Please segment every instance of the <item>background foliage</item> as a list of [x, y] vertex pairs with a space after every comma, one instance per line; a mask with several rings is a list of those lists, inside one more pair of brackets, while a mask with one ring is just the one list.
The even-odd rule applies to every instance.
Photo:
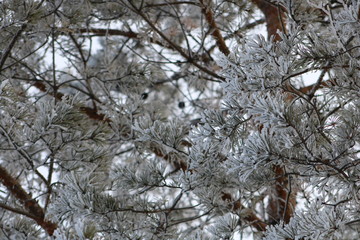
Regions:
[[[360, 230], [359, 197], [360, 175], [359, 163], [360, 119], [359, 85], [360, 3], [355, 0], [251, 0], [191, 0], [187, 1], [151, 0], [4, 0], [0, 5], [0, 239], [7, 239], [266, 239], [358, 239]], [[266, 26], [268, 38], [258, 34]]]

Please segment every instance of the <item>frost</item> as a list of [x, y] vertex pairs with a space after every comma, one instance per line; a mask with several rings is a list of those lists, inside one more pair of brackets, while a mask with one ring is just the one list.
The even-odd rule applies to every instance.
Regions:
[[[173, 240], [188, 239], [359, 239], [360, 135], [360, 45], [359, 0], [324, 0], [190, 1], [128, 0], [114, 1], [64, 0], [60, 1], [4, 0], [0, 5], [0, 239], [169, 239]], [[266, 28], [269, 36], [261, 30]]]

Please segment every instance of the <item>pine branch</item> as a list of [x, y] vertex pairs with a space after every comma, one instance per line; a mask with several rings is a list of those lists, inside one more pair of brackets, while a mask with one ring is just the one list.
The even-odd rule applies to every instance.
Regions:
[[[82, 33], [88, 34], [92, 34], [89, 36], [121, 36], [126, 37], [131, 39], [135, 39], [141, 41], [141, 40], [145, 40], [140, 33], [139, 33], [132, 31], [124, 31], [115, 29], [95, 28], [58, 28], [57, 30], [61, 33], [84, 34]], [[152, 37], [146, 37], [146, 40], [159, 46], [166, 48], [170, 50], [177, 51], [178, 51], [180, 48], [182, 52], [190, 51], [190, 49], [185, 49], [179, 46], [176, 48], [172, 45], [168, 44], [164, 44], [164, 42], [157, 40]], [[195, 59], [197, 59], [204, 62], [205, 64], [213, 60], [210, 57], [205, 54], [200, 55], [194, 52], [191, 52], [190, 55]]]
[[[106, 119], [104, 114], [98, 113], [96, 109], [88, 107], [80, 107], [79, 110], [88, 116], [90, 119], [98, 121], [103, 121], [109, 123], [111, 122], [111, 120], [107, 118]], [[160, 149], [155, 146], [151, 146], [150, 149], [156, 156], [170, 162], [171, 158], [172, 157], [168, 154], [164, 154]], [[180, 160], [177, 162], [171, 162], [173, 165], [175, 169], [180, 170], [186, 171], [187, 170], [187, 166], [186, 161]], [[46, 86], [43, 82], [39, 81], [36, 81], [33, 86], [37, 87], [39, 90], [43, 92], [48, 93]], [[56, 99], [61, 100], [64, 95], [62, 93], [58, 92], [54, 95], [50, 93], [49, 94], [56, 98]], [[187, 141], [183, 140], [182, 145], [187, 146], [185, 147], [190, 147], [191, 145], [192, 144]]]
[[[259, 25], [265, 23], [265, 19], [262, 18], [262, 19], [257, 20], [239, 28], [231, 33], [224, 37], [224, 40], [228, 40], [235, 37], [236, 36], [241, 36], [241, 34], [243, 31], [251, 29]], [[216, 48], [217, 44], [215, 44], [210, 47], [209, 46], [208, 52], [210, 53]]]
[[247, 208], [241, 204], [240, 200], [238, 200], [234, 201], [233, 197], [229, 193], [225, 192], [222, 192], [222, 196], [221, 199], [231, 204], [230, 208], [231, 206], [232, 211], [237, 212], [241, 211], [246, 213], [246, 215], [244, 214], [243, 220], [245, 220], [248, 224], [252, 226], [259, 231], [262, 232], [266, 230], [267, 224], [258, 217], [256, 215], [253, 211], [252, 209]]
[[[96, 109], [89, 107], [79, 107], [79, 110], [85, 114], [91, 119], [100, 121], [109, 122], [110, 120], [106, 118], [104, 114], [98, 113]], [[61, 100], [64, 95], [64, 94], [61, 93], [56, 91], [56, 94], [54, 94], [48, 91], [46, 86], [43, 81], [38, 80], [32, 85], [34, 86], [39, 90], [50, 95], [51, 95], [58, 100]]]
[[19, 30], [16, 33], [2, 55], [1, 54], [0, 65], [0, 73], [2, 70], [2, 68], [6, 60], [15, 44], [19, 37], [26, 27], [26, 24], [23, 24]]
[[[171, 156], [162, 152], [158, 147], [151, 144], [150, 149], [156, 156], [165, 160], [169, 162], [173, 165], [176, 170], [186, 171], [188, 167], [186, 161], [182, 159], [178, 160], [177, 162], [171, 161]], [[266, 231], [267, 224], [259, 218], [256, 215], [251, 209], [247, 209], [248, 214], [244, 218], [249, 224], [259, 231]], [[112, 121], [109, 119], [104, 119], [104, 115], [97, 113], [97, 111], [91, 108], [81, 107], [80, 109], [88, 116], [92, 119], [100, 121], [105, 121], [110, 123]], [[235, 211], [246, 208], [238, 201], [233, 201], [231, 195], [224, 193], [222, 198], [224, 200], [234, 202], [233, 206], [233, 210]], [[35, 86], [41, 91], [46, 92], [46, 87], [41, 81], [37, 81]], [[191, 143], [184, 140], [182, 144], [187, 147], [191, 147]], [[63, 95], [61, 93], [57, 93], [55, 97], [61, 99]]]
[[35, 217], [34, 215], [30, 214], [27, 212], [21, 209], [15, 208], [7, 205], [3, 203], [0, 203], [0, 208], [2, 208], [9, 211], [22, 215], [23, 215], [32, 219]]
[[203, 72], [208, 74], [209, 75], [218, 79], [221, 81], [225, 81], [225, 78], [210, 70], [206, 67], [200, 64], [195, 60], [193, 56], [187, 54], [184, 50], [165, 35], [161, 30], [157, 28], [154, 24], [143, 12], [136, 8], [136, 7], [130, 0], [129, 3], [131, 6], [133, 11], [141, 17], [160, 37], [172, 47], [184, 58], [190, 63], [197, 68]]
[[289, 84], [286, 85], [285, 90], [289, 92], [290, 94], [287, 95], [286, 100], [289, 101], [290, 101], [296, 98], [297, 96], [306, 95], [310, 98], [312, 98], [317, 90], [326, 88], [330, 88], [337, 85], [337, 84], [335, 80], [325, 80], [327, 81], [323, 81], [312, 84], [308, 86], [297, 89], [292, 86]]
[[17, 211], [19, 210], [4, 205], [0, 205], [3, 208], [29, 217], [34, 220], [51, 236], [57, 227], [57, 224], [52, 222], [45, 219], [45, 213], [41, 206], [39, 205], [37, 201], [32, 198], [31, 195], [26, 192], [22, 187], [19, 182], [8, 173], [6, 169], [0, 166], [0, 181], [8, 190], [26, 209], [29, 213], [22, 211]]
[[226, 56], [230, 54], [230, 50], [229, 50], [221, 33], [215, 21], [212, 10], [208, 7], [208, 3], [205, 3], [204, 0], [199, 0], [201, 4], [202, 10], [203, 13], [209, 25], [211, 30], [211, 34], [214, 38], [219, 49], [222, 53], [226, 55]]
[[[285, 173], [285, 169], [281, 166], [277, 165], [273, 165], [273, 170], [276, 176], [275, 185], [271, 192], [270, 201], [268, 207], [268, 215], [272, 218], [270, 222], [273, 223], [277, 223], [282, 220], [286, 223], [288, 223], [294, 212], [296, 204], [296, 192], [291, 192], [287, 190], [288, 186], [290, 189], [288, 178]], [[274, 35], [273, 41], [280, 41], [281, 39], [280, 34], [279, 36], [278, 31], [282, 32], [286, 32], [285, 25], [285, 17], [283, 9], [279, 6], [273, 4], [265, 0], [252, 0], [255, 4], [264, 14], [267, 27], [268, 36], [269, 40]], [[260, 131], [264, 128], [261, 125], [259, 129]]]

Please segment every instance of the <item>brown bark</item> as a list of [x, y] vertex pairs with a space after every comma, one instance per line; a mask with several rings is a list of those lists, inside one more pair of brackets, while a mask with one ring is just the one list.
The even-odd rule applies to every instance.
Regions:
[[222, 192], [222, 200], [227, 202], [230, 203], [230, 208], [235, 212], [243, 211], [246, 212], [242, 220], [245, 220], [248, 224], [256, 229], [261, 232], [266, 230], [267, 224], [258, 217], [253, 211], [254, 210], [244, 207], [242, 204], [239, 200], [234, 201], [234, 200], [230, 193]]
[[296, 192], [291, 192], [291, 186], [289, 182], [288, 176], [286, 176], [284, 169], [278, 165], [274, 165], [273, 168], [276, 177], [275, 186], [270, 191], [270, 199], [268, 207], [269, 222], [272, 224], [277, 224], [282, 220], [286, 223], [288, 223], [293, 215], [295, 209], [296, 203]]
[[[284, 168], [279, 165], [274, 165], [273, 170], [275, 174], [275, 185], [270, 191], [270, 198], [268, 207], [269, 223], [274, 224], [278, 223], [282, 220], [287, 224], [293, 215], [296, 204], [296, 192], [291, 192], [291, 182], [290, 184]], [[268, 1], [264, 0], [252, 0], [255, 5], [262, 11], [265, 17], [268, 35], [268, 40], [274, 35], [273, 41], [280, 41], [281, 38], [278, 32], [285, 32], [285, 14], [283, 9], [279, 6], [273, 4]]]
[[202, 6], [202, 11], [209, 25], [212, 32], [211, 33], [211, 34], [214, 38], [219, 49], [222, 53], [226, 55], [226, 56], [230, 54], [230, 52], [220, 31], [215, 21], [212, 10], [210, 9], [204, 0], [200, 0], [201, 8]]
[[[0, 181], [8, 190], [25, 208], [29, 214], [26, 214], [26, 216], [30, 217], [34, 220], [51, 236], [54, 232], [57, 227], [57, 224], [52, 222], [45, 219], [45, 213], [42, 207], [38, 203], [38, 202], [31, 197], [31, 195], [26, 192], [21, 186], [17, 179], [13, 178], [6, 170], [6, 169], [0, 166]], [[9, 210], [10, 208], [6, 208]]]
[[270, 40], [270, 37], [274, 35], [274, 41], [282, 40], [281, 39], [280, 37], [277, 33], [278, 29], [281, 32], [286, 32], [285, 25], [285, 17], [284, 10], [279, 6], [277, 6], [273, 4], [266, 0], [252, 0], [252, 1], [263, 13], [264, 14], [267, 28], [268, 37]]

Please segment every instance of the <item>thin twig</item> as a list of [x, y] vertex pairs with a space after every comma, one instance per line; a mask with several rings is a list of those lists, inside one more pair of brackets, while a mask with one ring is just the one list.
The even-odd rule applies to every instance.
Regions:
[[15, 44], [17, 40], [23, 31], [26, 27], [26, 24], [23, 24], [20, 28], [16, 33], [9, 44], [5, 51], [2, 55], [0, 61], [0, 73], [3, 69], [2, 68], [6, 60]]

